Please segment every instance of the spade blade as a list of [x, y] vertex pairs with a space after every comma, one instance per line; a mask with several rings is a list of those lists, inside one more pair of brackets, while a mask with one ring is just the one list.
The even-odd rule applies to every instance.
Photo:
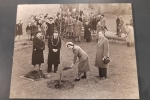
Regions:
[[71, 67], [67, 67], [63, 68], [63, 70], [67, 70], [73, 68]]

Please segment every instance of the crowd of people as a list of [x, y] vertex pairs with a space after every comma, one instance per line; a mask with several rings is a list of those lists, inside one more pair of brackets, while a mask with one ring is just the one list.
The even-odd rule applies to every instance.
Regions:
[[[54, 73], [56, 73], [58, 69], [58, 65], [60, 64], [60, 57], [61, 43], [61, 39], [64, 38], [72, 39], [77, 42], [81, 42], [82, 30], [84, 30], [84, 38], [88, 44], [89, 43], [91, 42], [91, 33], [92, 33], [96, 34], [97, 44], [97, 48], [95, 64], [99, 69], [99, 76], [104, 79], [107, 77], [107, 71], [108, 63], [104, 63], [104, 59], [109, 58], [109, 44], [108, 40], [105, 36], [106, 29], [107, 30], [108, 30], [106, 26], [106, 20], [105, 16], [100, 14], [96, 15], [95, 16], [92, 12], [90, 15], [88, 13], [84, 14], [82, 10], [78, 13], [72, 13], [68, 11], [65, 14], [59, 13], [51, 15], [46, 14], [46, 15], [41, 14], [39, 15], [34, 16], [34, 15], [30, 16], [28, 24], [26, 27], [26, 31], [28, 35], [28, 40], [32, 40], [33, 42], [32, 64], [34, 66], [34, 70], [37, 64], [39, 65], [39, 69], [40, 71], [41, 63], [44, 63], [44, 59], [43, 52], [45, 48], [45, 40], [48, 39], [48, 45], [49, 51], [47, 65], [48, 63], [47, 73], [51, 73], [52, 71], [52, 67], [54, 64]], [[79, 58], [78, 73], [78, 77], [74, 80], [79, 82], [80, 78], [86, 78], [86, 73], [90, 70], [90, 66], [88, 60], [88, 54], [80, 47], [71, 42], [67, 42], [66, 46], [72, 50], [74, 54], [74, 59], [72, 64], [71, 67], [73, 67], [76, 62], [77, 58]], [[127, 29], [124, 28], [124, 22], [121, 16], [116, 15], [116, 28], [117, 36], [121, 38], [121, 33], [127, 34], [126, 35], [127, 46], [129, 46], [134, 42], [134, 38], [133, 23], [127, 23]], [[22, 28], [23, 22], [21, 21], [17, 24], [16, 31], [16, 36], [18, 35], [20, 40], [20, 35], [24, 34], [23, 33]], [[82, 77], [81, 76], [81, 74], [85, 74]]]
[[[75, 41], [80, 42], [81, 40], [81, 36], [84, 35], [84, 38], [88, 43], [91, 42], [91, 33], [95, 33], [96, 34], [100, 31], [102, 31], [104, 34], [106, 29], [107, 30], [105, 19], [106, 21], [106, 19], [104, 15], [97, 14], [99, 15], [94, 15], [93, 13], [89, 14], [88, 13], [84, 14], [83, 11], [81, 11], [78, 13], [75, 12], [75, 13], [67, 11], [66, 13], [60, 14], [59, 11], [56, 15], [55, 13], [52, 15], [47, 14], [45, 15], [42, 14], [38, 15], [31, 15], [29, 19], [28, 25], [26, 27], [26, 31], [28, 35], [28, 40], [32, 40], [38, 32], [41, 32], [42, 34], [43, 39], [45, 42], [45, 38], [51, 37], [55, 29], [56, 30], [57, 30], [60, 36], [64, 37], [62, 38], [67, 38], [72, 39]], [[21, 21], [17, 24], [16, 31], [16, 36], [18, 35], [20, 40], [20, 36], [22, 35], [22, 30], [21, 30], [23, 22]], [[83, 32], [85, 34], [82, 34], [82, 30]]]

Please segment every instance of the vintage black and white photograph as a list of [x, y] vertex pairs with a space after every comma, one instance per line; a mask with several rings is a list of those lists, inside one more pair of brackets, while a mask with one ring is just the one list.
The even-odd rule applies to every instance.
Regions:
[[21, 4], [17, 7], [15, 36], [14, 39], [14, 49], [12, 69], [10, 93], [10, 98], [33, 99], [139, 99], [138, 77], [137, 69], [135, 45], [135, 41], [134, 36], [135, 36], [132, 9], [132, 4], [128, 3], [91, 3], [87, 4]]

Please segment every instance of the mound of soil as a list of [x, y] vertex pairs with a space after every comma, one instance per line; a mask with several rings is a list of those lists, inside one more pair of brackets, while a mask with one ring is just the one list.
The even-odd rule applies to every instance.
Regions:
[[43, 70], [36, 71], [38, 70], [33, 70], [35, 71], [31, 71], [24, 75], [24, 77], [32, 79], [36, 81], [39, 81], [41, 77], [42, 78], [46, 78], [46, 75], [41, 71]]
[[68, 80], [61, 80], [61, 84], [60, 85], [60, 80], [54, 80], [47, 82], [47, 86], [50, 88], [55, 89], [69, 89], [74, 88], [74, 84], [72, 83]]

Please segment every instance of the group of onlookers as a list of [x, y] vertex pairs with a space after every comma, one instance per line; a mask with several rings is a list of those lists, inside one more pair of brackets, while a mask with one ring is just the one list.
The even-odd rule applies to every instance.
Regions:
[[[87, 42], [91, 42], [91, 33], [97, 33], [102, 30], [103, 33], [105, 33], [106, 27], [105, 16], [103, 15], [98, 14], [97, 16], [92, 13], [90, 14], [87, 13], [84, 15], [83, 11], [81, 11], [78, 13], [73, 14], [69, 11], [64, 14], [59, 14], [61, 13], [50, 15], [46, 14], [46, 15], [41, 14], [36, 16], [32, 15], [31, 16], [29, 19], [28, 25], [26, 27], [26, 31], [28, 35], [28, 40], [32, 40], [33, 37], [39, 32], [43, 33], [42, 34], [43, 40], [44, 40], [49, 37], [53, 35], [54, 30], [57, 30], [60, 36], [64, 37], [65, 38], [71, 38], [75, 41], [81, 41], [81, 36], [85, 35], [84, 36], [84, 40], [85, 38]], [[22, 24], [24, 23], [18, 23], [16, 29], [16, 35], [22, 35]], [[85, 34], [82, 34], [83, 33]]]

